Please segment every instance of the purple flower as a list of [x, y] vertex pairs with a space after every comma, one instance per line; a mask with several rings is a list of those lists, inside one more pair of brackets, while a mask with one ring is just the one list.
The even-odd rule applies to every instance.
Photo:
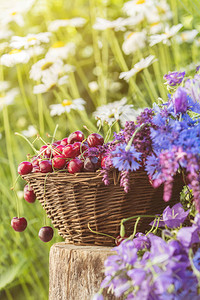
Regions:
[[195, 254], [193, 260], [194, 265], [197, 270], [200, 271], [200, 247]]
[[176, 114], [181, 113], [185, 113], [187, 111], [188, 107], [187, 90], [186, 92], [185, 88], [179, 87], [176, 91], [173, 96], [173, 100], [175, 112]]
[[199, 235], [199, 231], [198, 227], [194, 226], [190, 227], [184, 227], [179, 230], [177, 234], [177, 239], [182, 243], [184, 247], [188, 248], [192, 246], [192, 244], [200, 242]]
[[133, 239], [133, 242], [134, 246], [137, 250], [141, 250], [147, 248], [145, 249], [149, 249], [151, 245], [150, 242], [150, 241], [146, 235], [142, 235], [142, 236], [137, 237]]
[[92, 300], [104, 300], [104, 298], [102, 294], [97, 293], [93, 296]]
[[185, 72], [171, 72], [169, 73], [164, 75], [164, 79], [166, 80], [168, 85], [173, 86], [174, 86], [181, 83], [185, 75]]
[[146, 271], [145, 271], [142, 269], [131, 269], [133, 270], [129, 270], [127, 273], [129, 277], [130, 276], [132, 280], [134, 285], [139, 285], [139, 287], [144, 280], [146, 276]]
[[173, 228], [178, 227], [184, 222], [187, 217], [189, 213], [189, 210], [185, 211], [183, 208], [181, 203], [176, 203], [171, 209], [168, 205], [164, 210], [162, 216], [159, 221], [157, 221], [154, 223], [154, 221], [153, 221], [149, 224], [152, 225], [154, 224], [156, 226], [158, 223], [159, 222], [159, 227], [164, 227], [165, 225], [170, 228]]
[[111, 152], [111, 160], [114, 167], [120, 171], [135, 171], [140, 168], [140, 164], [136, 161], [140, 161], [140, 159], [141, 153], [140, 153], [136, 151], [134, 146], [131, 146], [129, 150], [126, 150], [127, 145], [125, 144], [121, 144], [123, 145], [118, 145], [115, 150]]
[[187, 217], [189, 213], [189, 210], [185, 211], [183, 208], [181, 203], [176, 203], [171, 209], [168, 205], [163, 212], [163, 220], [166, 226], [170, 228], [178, 227], [184, 222]]

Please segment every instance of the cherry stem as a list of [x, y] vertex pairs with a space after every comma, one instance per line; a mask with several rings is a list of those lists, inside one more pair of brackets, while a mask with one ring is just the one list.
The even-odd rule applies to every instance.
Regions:
[[102, 233], [92, 230], [88, 222], [88, 227], [91, 232], [94, 233], [105, 236], [109, 237], [115, 240], [115, 237], [109, 235], [104, 233]]
[[17, 132], [15, 132], [15, 135], [17, 135], [25, 139], [34, 151], [38, 154], [38, 152], [33, 145], [26, 137], [21, 134]]
[[52, 137], [52, 142], [50, 143], [53, 143], [56, 135], [57, 130], [59, 126], [57, 123]]
[[125, 151], [129, 151], [131, 147], [136, 134], [147, 124], [145, 123], [143, 124], [141, 124], [140, 127], [137, 128], [134, 132], [125, 149]]

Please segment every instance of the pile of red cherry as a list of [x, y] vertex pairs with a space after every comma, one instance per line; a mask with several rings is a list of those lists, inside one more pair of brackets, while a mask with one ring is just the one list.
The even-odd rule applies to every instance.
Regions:
[[[62, 140], [56, 141], [51, 144], [43, 145], [38, 152], [38, 155], [34, 156], [30, 161], [24, 161], [20, 163], [18, 167], [18, 171], [19, 175], [24, 175], [32, 172], [33, 173], [39, 172], [43, 173], [47, 173], [55, 171], [64, 170], [72, 174], [82, 172], [94, 172], [99, 168], [104, 166], [105, 158], [103, 152], [98, 155], [90, 155], [90, 151], [92, 147], [93, 153], [95, 153], [95, 148], [99, 154], [98, 150], [104, 143], [104, 138], [100, 134], [96, 133], [90, 134], [85, 140], [84, 134], [80, 131], [75, 131], [68, 136], [68, 138], [63, 138]], [[25, 230], [27, 226], [27, 222], [25, 218], [14, 217], [11, 222], [11, 225], [15, 231], [21, 232]], [[47, 242], [51, 240], [53, 236], [53, 230], [50, 226], [45, 226], [40, 229], [39, 233], [39, 237], [42, 241]], [[24, 199], [30, 203], [34, 203], [36, 199], [36, 196], [32, 188], [28, 184], [24, 188]]]

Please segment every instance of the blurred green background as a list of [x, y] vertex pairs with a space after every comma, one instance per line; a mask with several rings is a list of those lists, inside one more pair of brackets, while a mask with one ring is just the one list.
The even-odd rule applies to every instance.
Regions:
[[[44, 224], [45, 213], [39, 203], [29, 204], [23, 198], [23, 189], [25, 182], [19, 177], [13, 191], [11, 190], [17, 178], [17, 167], [20, 162], [25, 160], [28, 153], [33, 155], [33, 151], [29, 144], [19, 136], [15, 136], [15, 132], [25, 135], [39, 149], [43, 142], [38, 139], [36, 140], [36, 131], [45, 142], [50, 142], [57, 123], [56, 139], [60, 139], [65, 137], [74, 130], [83, 130], [87, 135], [87, 131], [82, 125], [86, 125], [90, 131], [100, 130], [104, 137], [109, 130], [118, 131], [121, 126], [120, 122], [115, 123], [111, 129], [106, 123], [101, 129], [97, 128], [93, 112], [100, 106], [108, 104], [126, 97], [128, 106], [133, 104], [136, 110], [143, 107], [149, 107], [161, 97], [165, 101], [168, 95], [164, 85], [163, 75], [171, 71], [186, 71], [187, 75], [194, 74], [196, 65], [200, 64], [200, 42], [199, 29], [200, 4], [198, 0], [185, 0], [151, 1], [151, 5], [159, 12], [160, 20], [149, 20], [144, 11], [140, 21], [135, 25], [131, 24], [136, 17], [141, 15], [141, 11], [135, 15], [128, 15], [125, 5], [129, 1], [115, 0], [75, 0], [71, 1], [63, 0], [35, 0], [27, 9], [24, 0], [0, 2], [0, 40], [0, 57], [13, 50], [11, 43], [13, 36], [25, 36], [30, 33], [48, 32], [52, 21], [62, 19], [84, 18], [84, 24], [79, 27], [75, 21], [52, 32], [49, 42], [42, 45], [44, 51], [38, 55], [33, 55], [27, 63], [15, 64], [11, 67], [7, 67], [1, 60], [0, 71], [0, 193], [1, 213], [0, 234], [1, 238], [0, 273], [0, 299], [18, 300], [27, 299], [48, 299], [48, 256], [50, 247], [54, 243], [62, 241], [55, 229], [55, 235], [52, 241], [46, 244], [39, 240], [38, 231]], [[41, 83], [30, 79], [29, 73], [33, 64], [43, 58], [51, 47], [57, 43], [64, 44], [73, 43], [75, 50], [63, 59], [64, 63], [73, 66], [73, 71], [65, 71], [64, 75], [68, 76], [67, 83], [62, 86], [58, 84], [44, 93], [34, 94], [33, 90], [34, 86]], [[59, 104], [64, 106], [62, 101], [66, 99], [70, 101], [81, 97], [86, 101], [85, 110], [72, 109], [68, 112], [57, 115], [51, 115], [51, 105]], [[120, 77], [121, 72], [126, 72], [133, 68], [136, 63], [149, 55], [154, 55], [157, 60], [148, 67], [137, 69], [136, 74], [127, 81]], [[28, 228], [20, 234], [14, 231], [10, 225], [11, 219], [17, 215], [17, 210], [28, 220]], [[144, 45], [139, 47], [134, 39], [127, 49], [127, 41], [135, 32], [145, 32]], [[166, 36], [166, 43], [160, 42], [151, 47], [150, 41], [153, 34], [161, 35], [164, 31]], [[183, 25], [179, 32], [167, 36], [164, 28], [179, 24]], [[12, 102], [6, 97], [13, 88], [19, 88], [18, 94]], [[152, 33], [151, 29], [155, 25], [161, 25], [160, 32]], [[142, 5], [149, 1], [136, 0], [131, 5]], [[9, 88], [1, 88], [2, 81], [9, 81]], [[96, 21], [101, 19], [102, 29], [95, 28]], [[28, 130], [29, 126], [34, 126], [33, 134]], [[113, 21], [123, 17], [117, 23], [105, 21]], [[122, 25], [125, 19], [128, 25]]]

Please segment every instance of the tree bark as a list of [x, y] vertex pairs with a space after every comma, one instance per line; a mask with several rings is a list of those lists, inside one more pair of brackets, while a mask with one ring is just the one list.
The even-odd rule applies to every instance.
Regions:
[[[94, 295], [100, 288], [100, 284], [104, 277], [103, 271], [104, 267], [104, 261], [108, 256], [113, 254], [110, 247], [94, 246], [78, 246], [67, 244], [63, 242], [55, 244], [51, 247], [50, 254], [49, 277], [49, 300], [91, 300]], [[112, 300], [116, 299], [112, 294], [105, 292], [103, 294], [106, 300]], [[122, 298], [116, 298], [121, 300]]]

